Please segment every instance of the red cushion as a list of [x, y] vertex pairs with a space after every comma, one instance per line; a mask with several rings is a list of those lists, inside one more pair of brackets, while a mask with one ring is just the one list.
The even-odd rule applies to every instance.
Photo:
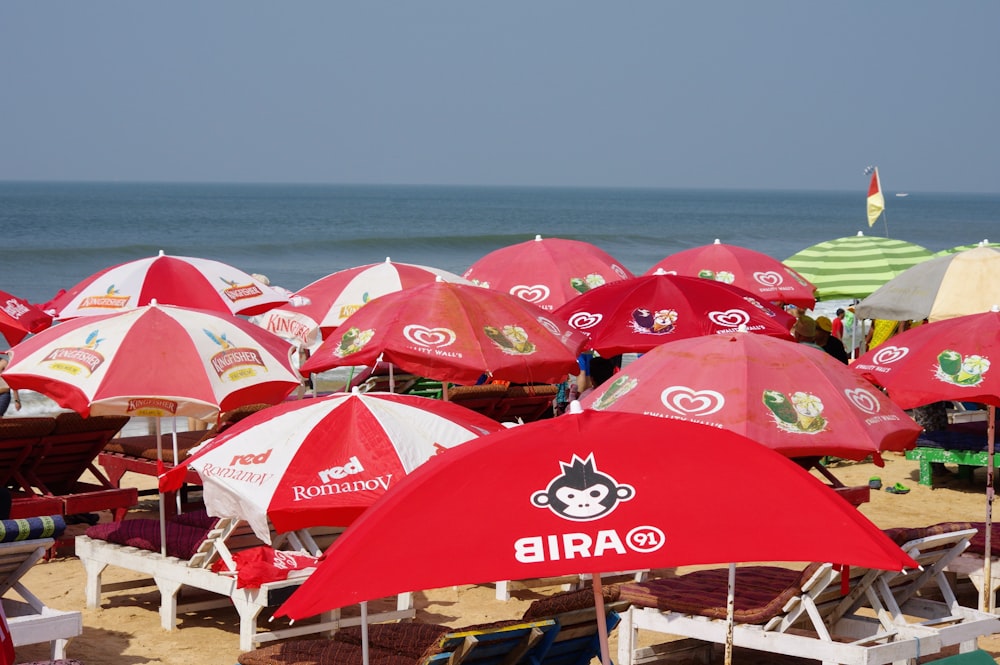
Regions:
[[[161, 530], [160, 521], [155, 519], [132, 519], [119, 522], [109, 522], [89, 527], [86, 531], [86, 535], [92, 538], [155, 552], [161, 552]], [[166, 527], [167, 542], [166, 555], [186, 560], [191, 558], [198, 550], [208, 533], [207, 529], [169, 522]]]

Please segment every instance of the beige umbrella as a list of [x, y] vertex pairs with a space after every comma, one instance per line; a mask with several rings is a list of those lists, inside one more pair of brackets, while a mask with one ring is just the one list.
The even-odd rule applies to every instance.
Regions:
[[875, 318], [899, 321], [937, 321], [964, 315], [988, 312], [994, 304], [1000, 303], [1000, 249], [986, 246], [980, 246], [973, 249], [937, 257], [911, 267], [887, 282], [856, 306], [856, 315], [865, 318]]

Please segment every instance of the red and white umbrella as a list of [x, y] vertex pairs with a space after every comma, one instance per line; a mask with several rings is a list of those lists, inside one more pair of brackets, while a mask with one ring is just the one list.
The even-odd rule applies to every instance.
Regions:
[[209, 259], [166, 255], [161, 251], [157, 256], [140, 259], [106, 268], [80, 282], [67, 292], [49, 302], [58, 319], [107, 314], [147, 305], [154, 301], [164, 305], [172, 305], [236, 315], [256, 315], [289, 301], [286, 295], [254, 277], [230, 265]]
[[387, 257], [385, 262], [353, 267], [330, 274], [295, 292], [293, 302], [273, 309], [265, 314], [258, 324], [275, 334], [304, 346], [312, 346], [317, 340], [317, 333], [325, 339], [352, 314], [370, 301], [377, 297], [441, 279], [447, 282], [470, 283], [452, 272], [426, 266], [393, 262]]
[[303, 373], [319, 373], [338, 366], [371, 365], [383, 360], [419, 376], [466, 385], [476, 384], [483, 375], [516, 383], [556, 383], [579, 371], [577, 357], [587, 338], [557, 318], [511, 295], [470, 285], [438, 281], [380, 297], [350, 316], [332, 337], [326, 340], [300, 368]]
[[456, 404], [417, 396], [355, 392], [287, 403], [251, 415], [213, 439], [163, 478], [160, 489], [176, 489], [182, 484], [188, 467], [197, 470], [203, 481], [205, 503], [211, 515], [245, 518], [262, 540], [269, 541], [268, 517], [279, 533], [318, 525], [347, 526], [380, 496], [394, 488], [404, 476], [429, 459], [478, 436], [506, 429], [502, 424]]
[[575, 240], [555, 238], [543, 238], [539, 235], [535, 239], [493, 251], [474, 263], [462, 276], [477, 284], [516, 296], [545, 310], [553, 310], [582, 293], [598, 286], [630, 278], [634, 276], [621, 262], [591, 243]]
[[605, 357], [631, 352], [644, 353], [666, 342], [695, 336], [725, 334], [737, 331], [743, 326], [752, 333], [791, 339], [790, 329], [795, 319], [791, 315], [739, 288], [723, 283], [692, 277], [663, 274], [643, 276], [607, 285], [586, 293], [556, 310], [554, 314], [566, 320], [575, 328], [590, 335], [589, 346]]
[[[12, 388], [33, 390], [51, 398], [60, 405], [86, 415], [120, 415], [153, 417], [157, 425], [158, 460], [162, 462], [161, 417], [186, 416], [206, 420], [233, 409], [250, 404], [275, 404], [289, 395], [301, 382], [291, 363], [292, 345], [244, 320], [227, 314], [154, 304], [113, 314], [75, 318], [48, 329], [20, 343], [11, 350], [11, 362], [3, 377]], [[161, 499], [161, 554], [166, 552], [165, 507]], [[177, 459], [176, 437], [173, 458]]]
[[14, 347], [4, 378], [13, 389], [30, 389], [48, 396], [60, 405], [85, 415], [180, 416], [208, 419], [222, 412], [253, 403], [278, 403], [300, 384], [300, 378], [291, 364], [292, 345], [244, 320], [225, 314], [154, 304], [114, 314], [72, 319], [34, 335]]
[[860, 461], [871, 454], [881, 466], [881, 452], [912, 449], [922, 429], [900, 407], [839, 361], [818, 348], [761, 335], [736, 333], [684, 339], [664, 344], [641, 356], [580, 402], [585, 409], [638, 413], [699, 422], [736, 432], [790, 457], [818, 457], [830, 455]]
[[743, 247], [725, 244], [716, 239], [713, 244], [687, 249], [668, 256], [650, 268], [646, 274], [655, 274], [660, 271], [670, 274], [700, 277], [735, 285], [766, 301], [792, 304], [807, 309], [815, 306], [815, 287], [799, 273], [771, 256]]
[[49, 327], [52, 322], [52, 317], [37, 307], [18, 297], [0, 290], [0, 332], [10, 345], [16, 344], [22, 340], [29, 334], [36, 333]]

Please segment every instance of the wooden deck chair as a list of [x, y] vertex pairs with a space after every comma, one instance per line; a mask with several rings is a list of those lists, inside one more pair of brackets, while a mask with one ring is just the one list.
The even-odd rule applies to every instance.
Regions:
[[[157, 520], [131, 520], [124, 522], [153, 522], [142, 525], [145, 548], [110, 542], [85, 535], [76, 537], [76, 553], [86, 571], [85, 595], [88, 608], [98, 608], [102, 591], [101, 575], [109, 564], [151, 577], [160, 594], [160, 624], [167, 631], [176, 629], [178, 613], [234, 605], [240, 617], [240, 649], [249, 650], [259, 643], [309, 634], [329, 633], [342, 626], [359, 624], [360, 618], [342, 618], [338, 612], [325, 613], [315, 622], [297, 622], [294, 626], [258, 632], [258, 617], [265, 608], [277, 608], [306, 578], [302, 576], [262, 584], [259, 588], [238, 588], [236, 574], [212, 571], [213, 564], [221, 558], [231, 571], [236, 569], [233, 553], [263, 545], [244, 521], [223, 517], [195, 545], [182, 551], [171, 550], [170, 538], [187, 536], [187, 530], [177, 527], [174, 521], [168, 528], [168, 556], [159, 553], [159, 525]], [[272, 535], [273, 548], [319, 555], [332, 540], [338, 530], [329, 530], [317, 539], [315, 531]], [[411, 594], [400, 594], [395, 610], [369, 614], [369, 621], [386, 621], [413, 618], [414, 612]], [[218, 599], [203, 600], [183, 605], [178, 604], [181, 587], [190, 587], [218, 595]]]
[[[846, 595], [842, 586], [842, 575], [830, 564], [813, 564], [800, 571], [773, 566], [748, 566], [736, 568], [736, 619], [733, 630], [734, 646], [815, 660], [830, 664], [875, 665], [915, 659], [922, 655], [937, 653], [942, 647], [940, 635], [928, 626], [894, 624], [875, 591], [874, 576], [864, 569], [852, 569]], [[639, 630], [688, 638], [708, 643], [725, 644], [727, 635], [726, 604], [727, 568], [715, 568], [650, 582], [621, 584], [621, 598], [633, 604], [622, 616], [619, 634], [619, 665], [637, 665], [666, 659], [671, 654], [671, 642], [639, 647]]]
[[[978, 637], [1000, 631], [1000, 619], [993, 614], [960, 605], [946, 575], [948, 568], [967, 548], [971, 539], [977, 534], [977, 529], [952, 530], [950, 522], [921, 529], [907, 530], [906, 541], [900, 547], [919, 564], [920, 568], [901, 571], [883, 571], [875, 576], [876, 587], [894, 623], [901, 625], [918, 625], [930, 627], [937, 633], [943, 646], [960, 645], [964, 653], [976, 649]], [[940, 595], [941, 600], [930, 597], [935, 590]]]
[[975, 529], [977, 533], [970, 539], [968, 548], [947, 565], [947, 571], [952, 579], [968, 578], [979, 592], [979, 602], [978, 607], [992, 613], [996, 613], [996, 594], [1000, 586], [1000, 534], [1000, 524], [994, 522], [992, 526], [991, 543], [991, 580], [985, 580], [985, 522], [946, 522], [930, 528], [950, 528], [956, 530]]
[[555, 621], [559, 628], [548, 649], [541, 656], [541, 660], [534, 665], [589, 665], [593, 659], [600, 659], [599, 621], [603, 622], [609, 636], [620, 622], [620, 612], [628, 608], [628, 603], [620, 598], [620, 585], [611, 584], [603, 587], [604, 616], [598, 617], [593, 587], [548, 596], [534, 601], [522, 615], [522, 620], [539, 620], [546, 618]]
[[[371, 626], [369, 632], [369, 665], [514, 665], [519, 663], [538, 665], [558, 631], [557, 622], [550, 620], [528, 621], [503, 621], [485, 625], [453, 628], [435, 624], [380, 624]], [[337, 631], [331, 639], [292, 640], [243, 653], [238, 658], [239, 665], [300, 665], [307, 663], [318, 665], [362, 665], [363, 650], [360, 631], [356, 626]]]
[[[512, 592], [522, 590], [532, 590], [547, 587], [560, 586], [563, 592], [575, 591], [588, 587], [592, 582], [592, 577], [589, 573], [563, 576], [517, 580], [499, 581], [495, 583], [495, 596], [497, 600], [505, 601], [510, 600]], [[637, 570], [635, 571], [621, 571], [604, 573], [601, 577], [604, 584], [613, 584], [628, 581], [640, 582], [646, 580], [649, 570]]]
[[552, 404], [558, 393], [558, 385], [511, 385], [506, 393], [499, 403], [494, 419], [504, 422], [531, 422], [553, 416]]
[[52, 432], [55, 426], [54, 418], [32, 417], [0, 418], [0, 486], [10, 487], [24, 491], [30, 491], [31, 485], [22, 471], [26, 461], [33, 452], [36, 444], [46, 435]]
[[[106, 443], [130, 420], [125, 416], [94, 416], [83, 418], [74, 412], [64, 412], [56, 416], [53, 430], [36, 443], [24, 463], [24, 476], [38, 495], [60, 498], [63, 503], [63, 515], [112, 510], [116, 520], [123, 519], [127, 510], [139, 502], [136, 488], [114, 488], [94, 462]], [[82, 477], [87, 470], [97, 479], [98, 484], [83, 482]]]
[[[115, 437], [106, 443], [96, 460], [103, 469], [111, 485], [120, 489], [124, 474], [130, 472], [153, 477], [159, 476], [159, 441], [155, 434]], [[271, 405], [259, 403], [244, 406], [221, 414], [215, 424], [208, 429], [177, 432], [177, 458], [181, 461], [187, 458], [192, 449], [246, 417]], [[164, 432], [162, 440], [163, 469], [169, 469], [176, 465], [172, 444], [173, 432]], [[185, 483], [192, 485], [201, 485], [201, 478], [195, 470], [189, 470], [185, 477]], [[164, 502], [170, 515], [176, 512], [170, 509], [176, 505], [174, 492], [164, 493]], [[157, 490], [148, 490], [155, 494]]]
[[508, 386], [504, 384], [485, 384], [472, 386], [449, 386], [447, 390], [447, 400], [474, 411], [494, 420], [498, 420], [497, 415], [500, 402], [508, 392]]
[[349, 385], [345, 387], [346, 392], [356, 387], [362, 392], [384, 392], [405, 393], [422, 378], [404, 371], [397, 367], [390, 368], [389, 363], [379, 362], [374, 365], [363, 369], [351, 379]]
[[42, 438], [53, 430], [55, 425], [54, 419], [49, 417], [0, 418], [0, 485], [10, 489], [12, 497], [10, 518], [22, 518], [47, 516], [63, 513], [63, 504], [61, 500], [38, 494], [31, 486], [23, 471], [26, 465], [26, 461]]
[[82, 613], [78, 611], [62, 611], [48, 606], [28, 589], [23, 582], [23, 577], [33, 565], [42, 558], [66, 527], [61, 515], [0, 521], [0, 594], [14, 646], [49, 642], [50, 646], [50, 657], [54, 659], [64, 659], [69, 640], [81, 634], [83, 627]]

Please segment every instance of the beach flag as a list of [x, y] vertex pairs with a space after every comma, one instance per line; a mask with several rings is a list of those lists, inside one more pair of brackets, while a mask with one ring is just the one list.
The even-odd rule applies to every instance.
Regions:
[[867, 198], [867, 210], [869, 226], [873, 226], [884, 209], [884, 198], [881, 189], [877, 166], [873, 171]]

